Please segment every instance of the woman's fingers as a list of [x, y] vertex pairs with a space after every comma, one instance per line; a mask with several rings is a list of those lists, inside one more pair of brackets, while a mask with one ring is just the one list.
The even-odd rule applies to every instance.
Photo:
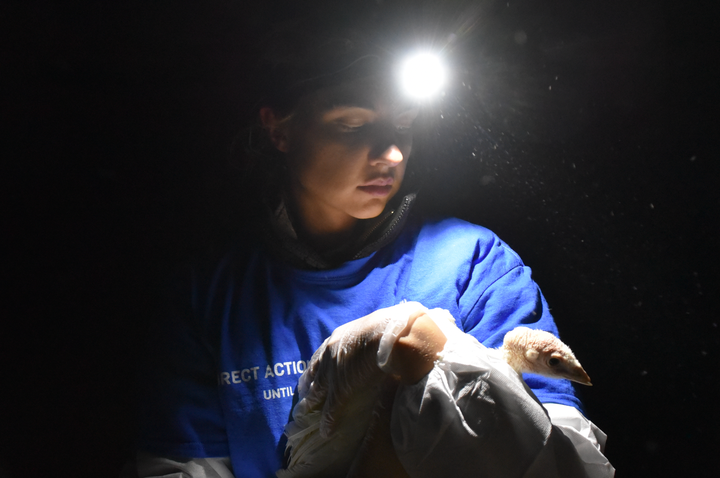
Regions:
[[393, 373], [399, 376], [404, 384], [415, 384], [431, 371], [439, 354], [443, 349], [447, 339], [439, 327], [425, 312], [412, 315], [404, 330], [400, 333], [391, 353], [391, 365]]

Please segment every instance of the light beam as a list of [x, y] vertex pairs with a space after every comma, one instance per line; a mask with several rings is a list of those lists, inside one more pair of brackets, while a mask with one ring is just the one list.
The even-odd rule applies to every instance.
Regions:
[[424, 99], [438, 92], [444, 83], [445, 77], [445, 69], [438, 57], [429, 53], [419, 53], [407, 59], [402, 66], [400, 73], [401, 83], [406, 92], [417, 99]]

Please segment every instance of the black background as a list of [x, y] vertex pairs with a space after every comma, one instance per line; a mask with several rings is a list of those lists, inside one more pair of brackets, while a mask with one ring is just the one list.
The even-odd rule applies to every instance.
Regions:
[[[419, 2], [405, 2], [409, 18], [436, 18], [434, 37], [457, 36], [448, 49], [456, 70], [443, 98], [424, 113], [439, 135], [424, 135], [415, 147], [437, 162], [437, 171], [420, 194], [425, 211], [456, 215], [491, 228], [520, 253], [547, 297], [566, 342], [572, 346], [596, 385], [580, 390], [590, 418], [609, 435], [606, 453], [622, 476], [717, 476], [718, 378], [718, 229], [716, 86], [717, 43], [710, 36], [716, 24], [710, 4], [649, 1], [522, 0], [508, 2], [432, 2], [443, 15], [424, 15]], [[275, 20], [306, 11], [308, 2], [106, 2], [69, 6], [2, 2], [1, 15], [3, 175], [4, 289], [1, 344], [3, 381], [0, 415], [0, 477], [70, 476], [115, 477], [132, 448], [133, 358], [146, 323], [159, 312], [159, 295], [172, 271], [190, 255], [242, 230], [242, 191], [227, 152], [249, 106], [247, 46]], [[403, 2], [364, 2], [384, 16]]]

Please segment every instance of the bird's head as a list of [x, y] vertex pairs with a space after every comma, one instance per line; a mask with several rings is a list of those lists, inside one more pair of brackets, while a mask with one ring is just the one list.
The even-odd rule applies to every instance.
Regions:
[[592, 385], [589, 377], [569, 347], [549, 332], [530, 329], [526, 327], [517, 327], [505, 335], [503, 343], [503, 354], [508, 363], [519, 373], [534, 373], [553, 378], [564, 378], [585, 385]]

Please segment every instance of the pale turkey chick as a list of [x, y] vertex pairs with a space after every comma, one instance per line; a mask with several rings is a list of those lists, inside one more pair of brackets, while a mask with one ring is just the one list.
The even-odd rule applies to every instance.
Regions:
[[574, 355], [570, 348], [558, 338], [546, 331], [530, 329], [526, 327], [517, 327], [509, 332], [504, 336], [503, 345], [499, 350], [503, 353], [503, 357], [514, 370], [519, 373], [533, 373], [552, 378], [567, 379], [585, 385], [592, 386], [590, 378]]

